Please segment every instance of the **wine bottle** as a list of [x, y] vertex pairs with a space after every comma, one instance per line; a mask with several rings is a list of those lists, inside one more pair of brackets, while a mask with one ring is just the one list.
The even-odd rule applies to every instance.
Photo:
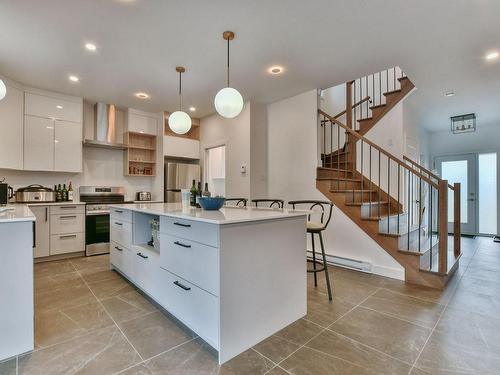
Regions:
[[61, 200], [62, 202], [62, 191], [61, 184], [58, 184], [56, 192], [56, 201], [60, 202]]
[[73, 195], [74, 195], [71, 181], [69, 182], [68, 193], [68, 201], [73, 201]]
[[205, 197], [210, 197], [211, 195], [211, 194], [208, 189], [208, 184], [209, 183], [205, 182], [204, 189], [202, 193], [202, 196]]
[[194, 179], [192, 182], [192, 186], [190, 190], [190, 204], [192, 207], [196, 206], [196, 200], [197, 192], [196, 183]]
[[68, 201], [68, 191], [66, 187], [66, 186], [65, 182], [63, 185], [62, 194], [62, 201]]
[[[201, 182], [202, 181], [198, 182], [197, 191], [197, 197], [201, 197], [202, 195], [202, 187]], [[200, 208], [201, 207], [199, 203], [197, 201], [196, 203], [196, 207]]]

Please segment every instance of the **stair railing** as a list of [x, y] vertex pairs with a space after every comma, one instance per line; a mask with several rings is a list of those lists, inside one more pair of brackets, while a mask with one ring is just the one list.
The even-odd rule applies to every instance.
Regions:
[[[329, 150], [323, 150], [322, 166], [336, 171], [339, 178], [332, 180], [331, 189], [346, 193], [346, 204], [357, 204], [360, 197], [362, 215], [379, 219], [379, 230], [389, 233], [406, 234], [406, 250], [411, 251], [416, 247], [418, 252], [425, 253], [427, 257], [421, 257], [421, 269], [446, 274], [448, 274], [448, 184], [446, 180], [436, 180], [414, 168], [338, 120], [337, 116], [331, 116], [318, 108], [319, 120], [323, 127], [323, 135], [329, 134]], [[454, 239], [455, 256], [460, 255], [460, 239], [455, 228]], [[459, 195], [459, 186], [454, 185], [455, 201], [453, 207], [457, 206], [456, 196]], [[355, 188], [356, 183], [360, 184], [360, 189]], [[347, 111], [347, 121], [351, 117]], [[454, 213], [456, 223], [457, 208]], [[350, 103], [347, 99], [348, 109]]]

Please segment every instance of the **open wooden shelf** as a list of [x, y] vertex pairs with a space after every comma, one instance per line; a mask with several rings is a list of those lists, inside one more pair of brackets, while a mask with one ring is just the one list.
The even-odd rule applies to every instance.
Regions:
[[127, 147], [124, 152], [124, 176], [145, 177], [152, 177], [156, 175], [156, 144], [157, 138], [155, 135], [132, 132], [124, 132], [124, 140]]

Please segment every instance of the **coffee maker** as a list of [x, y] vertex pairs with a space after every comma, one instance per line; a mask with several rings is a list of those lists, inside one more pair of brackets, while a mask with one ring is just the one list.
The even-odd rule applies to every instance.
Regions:
[[8, 201], [13, 197], [13, 188], [8, 185], [8, 184], [4, 182], [6, 180], [2, 180], [1, 182], [0, 180], [0, 206], [7, 205]]

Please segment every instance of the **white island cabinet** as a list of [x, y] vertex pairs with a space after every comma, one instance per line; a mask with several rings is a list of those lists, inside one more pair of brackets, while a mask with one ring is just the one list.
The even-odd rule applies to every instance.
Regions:
[[[179, 204], [155, 203], [111, 206], [111, 265], [219, 352], [219, 363], [223, 363], [306, 315], [306, 213], [297, 211], [245, 208], [224, 208], [219, 211], [207, 211], [193, 209], [183, 212]], [[160, 224], [157, 240], [151, 247], [152, 232], [151, 220], [157, 220]]]
[[34, 349], [34, 330], [33, 253], [33, 233], [35, 217], [28, 207], [24, 205], [16, 205], [6, 211], [0, 210], [0, 302], [2, 307], [0, 311], [0, 361], [30, 351]]

